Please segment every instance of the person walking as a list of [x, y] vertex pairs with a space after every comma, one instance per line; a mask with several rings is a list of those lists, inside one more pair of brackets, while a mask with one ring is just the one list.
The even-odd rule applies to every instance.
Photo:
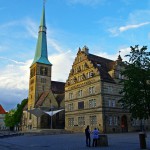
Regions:
[[89, 125], [88, 125], [85, 130], [86, 142], [86, 146], [90, 147], [91, 140], [90, 133]]
[[95, 128], [92, 132], [93, 141], [92, 146], [95, 147], [97, 146], [97, 143], [99, 132], [97, 128]]

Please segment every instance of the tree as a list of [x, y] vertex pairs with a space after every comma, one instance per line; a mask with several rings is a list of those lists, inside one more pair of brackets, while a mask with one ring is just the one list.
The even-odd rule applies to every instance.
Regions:
[[28, 99], [23, 99], [25, 100], [22, 100], [21, 104], [17, 104], [17, 108], [15, 109], [10, 110], [5, 116], [5, 117], [4, 121], [6, 126], [13, 130], [13, 129], [16, 125], [17, 127], [20, 122], [22, 117], [23, 109], [27, 103], [28, 101]]
[[5, 117], [4, 121], [6, 126], [7, 126], [8, 128], [9, 126], [12, 131], [15, 125], [15, 123], [14, 114], [16, 110], [14, 109], [10, 110], [5, 116]]
[[28, 99], [23, 99], [25, 100], [22, 100], [21, 104], [17, 104], [17, 109], [14, 114], [14, 117], [16, 125], [18, 125], [20, 122], [22, 117], [23, 109], [27, 103]]
[[125, 78], [126, 79], [122, 80], [123, 86], [123, 88], [120, 93], [123, 95], [121, 99], [119, 101], [122, 105], [124, 109], [128, 109], [130, 112], [133, 118], [138, 119], [136, 118], [143, 119], [148, 119], [150, 115], [150, 52], [146, 52], [148, 47], [144, 46], [141, 48], [137, 45], [134, 47], [130, 46], [131, 50], [130, 54], [125, 56], [125, 57], [129, 57], [129, 61], [127, 62], [126, 60], [125, 64], [125, 68], [122, 72], [122, 74]]

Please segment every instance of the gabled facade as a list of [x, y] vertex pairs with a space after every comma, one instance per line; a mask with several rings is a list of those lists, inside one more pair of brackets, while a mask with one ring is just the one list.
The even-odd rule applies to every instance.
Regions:
[[115, 61], [94, 55], [89, 53], [89, 49], [86, 46], [81, 49], [79, 48], [78, 52], [73, 64], [67, 80], [65, 86], [65, 129], [75, 131], [83, 131], [87, 125], [90, 125], [91, 130], [96, 127], [102, 132], [121, 132], [134, 131], [138, 129], [140, 125], [136, 126], [134, 120], [131, 119], [131, 116], [127, 110], [123, 110], [121, 106], [117, 101], [122, 97], [119, 93], [122, 87], [119, 81], [124, 78], [121, 74], [121, 70], [124, 69], [124, 65], [119, 54], [117, 61]]
[[2, 106], [1, 104], [0, 106], [0, 130], [6, 130], [8, 128], [6, 128], [4, 120], [5, 116], [7, 113]]

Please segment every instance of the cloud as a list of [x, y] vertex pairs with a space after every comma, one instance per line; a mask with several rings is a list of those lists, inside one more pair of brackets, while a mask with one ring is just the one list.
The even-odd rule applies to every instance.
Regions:
[[124, 48], [119, 48], [118, 51], [118, 53], [112, 54], [112, 55], [108, 53], [104, 52], [102, 52], [98, 53], [98, 56], [113, 60], [117, 60], [119, 53], [120, 50], [120, 56], [122, 57], [123, 61], [127, 61], [128, 59], [125, 57], [124, 56], [130, 53], [130, 47], [122, 47]]
[[[17, 60], [13, 60], [8, 58], [2, 57], [0, 57], [0, 63], [4, 61], [5, 59], [6, 65], [5, 67], [4, 65], [2, 69], [1, 67], [0, 86], [0, 92], [1, 90], [0, 99], [0, 104], [4, 104], [2, 105], [8, 110], [15, 107], [18, 104], [16, 103], [20, 103], [23, 99], [28, 97], [29, 80], [29, 76], [30, 66], [32, 62], [32, 60], [28, 60], [24, 62], [18, 62]], [[53, 64], [52, 69], [52, 80], [55, 81], [61, 81], [65, 82], [68, 77], [73, 61], [75, 57], [71, 51], [69, 49], [67, 52], [63, 53], [56, 53], [52, 55], [49, 56], [49, 59], [52, 64]], [[63, 74], [62, 72], [63, 69]]]
[[23, 90], [28, 88], [28, 84], [29, 74], [29, 67], [31, 63], [31, 59], [30, 61], [22, 62], [18, 62], [18, 61], [6, 58], [0, 57], [0, 62], [4, 60], [5, 58], [5, 61], [6, 65], [2, 67], [1, 68], [0, 84], [0, 88], [10, 89], [11, 90], [15, 88], [16, 89], [18, 89]]
[[143, 26], [148, 25], [150, 24], [150, 22], [143, 22], [145, 23], [133, 24], [132, 24], [124, 26], [118, 27], [119, 28], [116, 27], [108, 29], [109, 32], [114, 36], [118, 36], [119, 34], [128, 30], [135, 29], [139, 28]]
[[124, 32], [124, 31], [137, 28], [150, 24], [150, 22], [145, 22], [143, 23], [137, 24], [124, 26], [120, 27], [119, 30], [120, 32]]
[[[36, 40], [38, 37], [38, 28], [37, 30], [38, 24], [34, 22], [34, 21], [29, 18], [28, 18], [25, 20], [24, 21], [26, 25], [26, 28], [31, 37], [35, 38]], [[47, 45], [51, 47], [55, 50], [59, 52], [63, 52], [62, 48], [61, 47], [56, 40], [51, 37], [52, 35], [53, 37], [52, 32], [54, 35], [54, 30], [49, 27], [47, 33], [48, 33], [47, 36]]]

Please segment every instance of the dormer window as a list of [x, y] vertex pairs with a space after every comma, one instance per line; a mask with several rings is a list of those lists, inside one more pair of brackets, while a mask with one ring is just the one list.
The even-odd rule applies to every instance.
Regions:
[[97, 63], [97, 66], [100, 67], [101, 67], [101, 64]]

